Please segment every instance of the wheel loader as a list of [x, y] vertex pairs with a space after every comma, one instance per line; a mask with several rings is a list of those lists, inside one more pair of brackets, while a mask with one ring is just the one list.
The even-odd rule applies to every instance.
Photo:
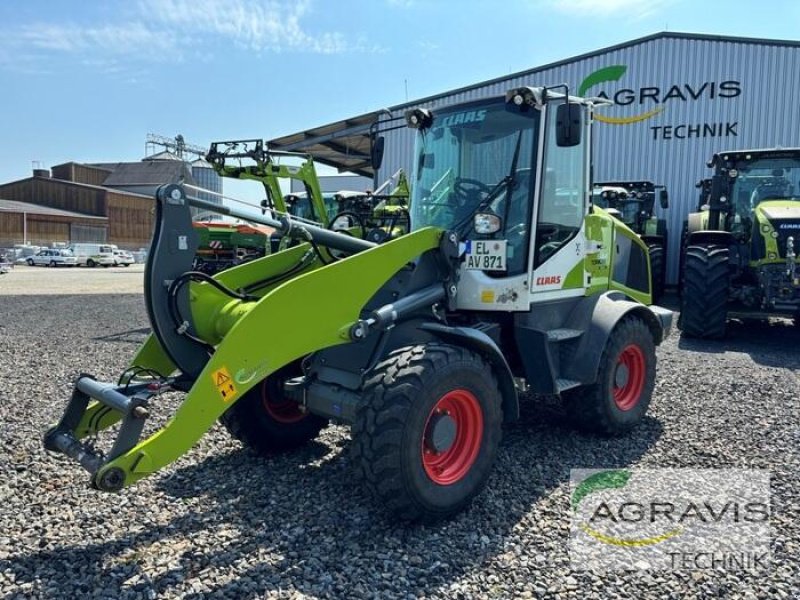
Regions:
[[668, 237], [665, 219], [657, 217], [655, 213], [656, 198], [662, 210], [668, 209], [669, 205], [667, 188], [662, 185], [657, 185], [649, 181], [610, 181], [593, 183], [594, 205], [605, 208], [621, 220], [642, 238], [647, 245], [650, 261], [653, 302], [657, 303], [663, 295], [666, 273], [667, 241]]
[[797, 320], [800, 315], [800, 269], [797, 256], [797, 242], [800, 231], [800, 149], [784, 149], [776, 148], [717, 153], [708, 164], [714, 171], [709, 183], [700, 184], [702, 203], [698, 211], [689, 215], [681, 274], [683, 285], [680, 326], [685, 335], [702, 338], [724, 338], [728, 318], [749, 318], [788, 317]]
[[[254, 218], [297, 242], [284, 250], [210, 276], [190, 270], [198, 238], [191, 225], [190, 206], [242, 217], [237, 208], [212, 204], [196, 196], [196, 188], [166, 184], [156, 194], [157, 223], [145, 273], [145, 302], [153, 331], [117, 382], [102, 382], [87, 374], [79, 376], [62, 419], [45, 434], [44, 447], [76, 459], [90, 474], [91, 484], [100, 491], [117, 491], [159, 471], [186, 453], [217, 421], [252, 451], [268, 456], [306, 443], [330, 422], [351, 425], [353, 467], [365, 485], [391, 513], [404, 520], [431, 522], [457, 514], [484, 488], [497, 457], [503, 424], [517, 420], [521, 410], [537, 410], [530, 392], [560, 396], [572, 421], [581, 429], [608, 435], [624, 434], [642, 420], [652, 396], [656, 372], [655, 348], [670, 332], [672, 312], [650, 304], [648, 248], [636, 234], [605, 211], [591, 205], [590, 183], [592, 102], [542, 87], [521, 87], [500, 96], [448, 107], [409, 110], [405, 121], [417, 132], [410, 233], [380, 244], [274, 213]], [[186, 394], [181, 405], [163, 428], [144, 438], [144, 426], [165, 390]], [[114, 425], [118, 428], [111, 449], [98, 449], [97, 433]]]

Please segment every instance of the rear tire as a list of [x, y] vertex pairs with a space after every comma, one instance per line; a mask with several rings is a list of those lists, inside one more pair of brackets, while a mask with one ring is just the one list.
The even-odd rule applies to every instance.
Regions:
[[608, 339], [602, 352], [596, 383], [563, 392], [566, 409], [572, 421], [580, 430], [611, 436], [623, 434], [635, 427], [644, 417], [651, 400], [655, 382], [656, 359], [653, 335], [646, 323], [637, 316], [624, 317], [615, 327]]
[[683, 277], [684, 287], [681, 302], [681, 312], [678, 324], [684, 334], [690, 337], [717, 339], [724, 337], [726, 331], [727, 307], [729, 288], [729, 251], [727, 247], [690, 245], [686, 248]]
[[34, 262], [33, 259], [28, 258], [26, 262], [27, 262], [28, 266], [34, 266]]
[[95, 261], [91, 259], [88, 259], [86, 265], [87, 267], [94, 268], [96, 265]]
[[652, 303], [656, 305], [663, 295], [665, 279], [665, 254], [663, 245], [659, 244], [653, 244], [648, 246], [648, 252], [650, 260], [652, 293]]
[[50, 261], [49, 265], [51, 268], [55, 268], [57, 267], [57, 263], [54, 261]]
[[240, 441], [243, 445], [261, 455], [266, 456], [300, 447], [316, 437], [327, 424], [327, 420], [314, 414], [302, 412], [295, 401], [286, 399], [282, 389], [284, 381], [295, 376], [302, 374], [299, 361], [281, 368], [258, 384], [237, 401], [219, 418], [232, 437]]
[[403, 520], [431, 522], [450, 517], [462, 510], [485, 487], [494, 464], [502, 432], [502, 401], [497, 382], [490, 365], [478, 355], [464, 348], [436, 343], [396, 349], [367, 375], [363, 396], [352, 431], [354, 461], [368, 488], [390, 511]]

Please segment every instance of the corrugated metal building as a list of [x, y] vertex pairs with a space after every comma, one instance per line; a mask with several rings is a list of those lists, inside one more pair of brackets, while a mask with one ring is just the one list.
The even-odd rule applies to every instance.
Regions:
[[374, 175], [368, 165], [371, 124], [400, 116], [411, 106], [436, 107], [505, 93], [508, 89], [523, 85], [540, 86], [568, 83], [572, 94], [608, 97], [616, 106], [599, 109], [594, 131], [594, 180], [645, 179], [668, 186], [672, 203], [667, 215], [669, 226], [669, 282], [677, 281], [679, 236], [686, 215], [696, 207], [698, 195], [693, 185], [711, 173], [704, 165], [717, 151], [777, 146], [800, 147], [800, 111], [795, 104], [800, 83], [800, 42], [664, 32], [554, 63], [403, 104], [336, 123], [270, 141], [271, 148], [310, 151], [317, 161], [384, 180], [401, 167], [411, 172], [414, 134], [403, 127], [385, 132], [385, 158], [380, 172]]

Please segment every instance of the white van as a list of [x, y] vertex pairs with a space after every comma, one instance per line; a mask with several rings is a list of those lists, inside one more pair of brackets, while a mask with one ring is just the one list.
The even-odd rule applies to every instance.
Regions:
[[77, 260], [77, 264], [92, 267], [100, 265], [107, 267], [114, 265], [114, 252], [118, 250], [118, 246], [111, 244], [87, 243], [76, 243], [69, 247]]

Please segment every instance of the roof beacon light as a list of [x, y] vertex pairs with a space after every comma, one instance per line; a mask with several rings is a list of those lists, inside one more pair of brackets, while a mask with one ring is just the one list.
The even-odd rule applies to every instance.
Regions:
[[418, 108], [407, 111], [405, 115], [407, 125], [411, 128], [423, 130], [429, 127], [432, 123], [433, 117], [430, 111], [431, 110]]

